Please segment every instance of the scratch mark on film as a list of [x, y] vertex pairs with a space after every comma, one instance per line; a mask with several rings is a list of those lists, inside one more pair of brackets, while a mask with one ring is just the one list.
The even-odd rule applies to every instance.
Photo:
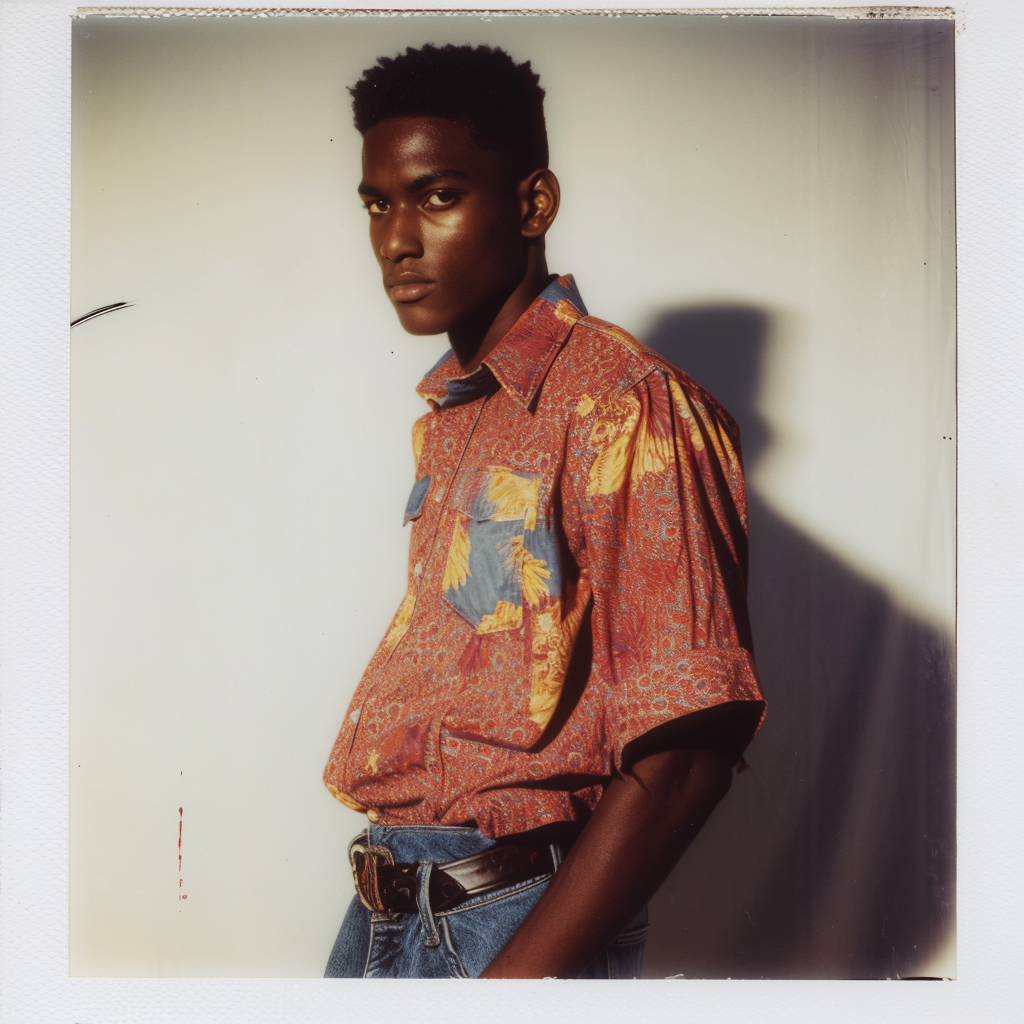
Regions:
[[[183, 825], [183, 807], [179, 806], [179, 813], [178, 850], [178, 862], [179, 884], [179, 890], [183, 886], [182, 869], [182, 847]], [[187, 894], [179, 893], [179, 900], [183, 900], [187, 899]]]

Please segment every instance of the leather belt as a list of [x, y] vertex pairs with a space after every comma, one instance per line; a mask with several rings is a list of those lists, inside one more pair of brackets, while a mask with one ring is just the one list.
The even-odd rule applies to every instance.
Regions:
[[[457, 860], [434, 865], [429, 877], [429, 896], [431, 909], [436, 912], [449, 909], [474, 896], [554, 872], [556, 865], [551, 843], [532, 845], [497, 845], [481, 853]], [[383, 846], [363, 843], [358, 836], [348, 848], [358, 898], [368, 910], [382, 912], [416, 912], [419, 892], [418, 863], [396, 863], [390, 850]]]

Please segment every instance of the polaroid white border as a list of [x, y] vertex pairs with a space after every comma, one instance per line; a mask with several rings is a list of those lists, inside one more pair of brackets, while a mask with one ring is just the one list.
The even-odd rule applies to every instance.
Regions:
[[[1021, 667], [1016, 642], [1024, 616], [1021, 597], [1024, 466], [1022, 303], [1024, 217], [1023, 6], [1016, 0], [964, 0], [953, 8], [817, 7], [769, 3], [716, 5], [723, 17], [749, 12], [874, 17], [953, 16], [956, 21], [958, 302], [958, 618], [959, 734], [958, 981], [934, 985], [857, 982], [642, 982], [632, 985], [535, 981], [461, 985], [414, 982], [382, 990], [369, 983], [282, 979], [69, 979], [67, 945], [68, 551], [69, 545], [70, 21], [78, 9], [62, 0], [0, 0], [0, 473], [0, 1006], [9, 1022], [307, 1022], [413, 1016], [418, 1020], [518, 1022], [524, 1015], [562, 1021], [591, 1019], [853, 1021], [1019, 1020], [1024, 1008], [1018, 977], [1021, 960], [1020, 820], [1022, 763]], [[179, 4], [173, 10], [195, 14], [277, 15], [288, 10], [254, 3], [242, 8]], [[588, 5], [588, 9], [706, 11], [708, 6], [642, 4]], [[473, 4], [415, 5], [419, 9], [479, 11]], [[146, 16], [168, 16], [172, 8], [146, 7]], [[534, 1], [533, 11], [568, 9]], [[523, 10], [498, 2], [493, 12]]]

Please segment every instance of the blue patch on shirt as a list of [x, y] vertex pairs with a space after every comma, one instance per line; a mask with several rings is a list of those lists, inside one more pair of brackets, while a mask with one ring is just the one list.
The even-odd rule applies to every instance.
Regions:
[[428, 475], [417, 480], [414, 484], [408, 500], [403, 521], [403, 525], [414, 519], [418, 518], [421, 514], [426, 495], [432, 478]]
[[540, 297], [556, 305], [562, 298], [568, 301], [584, 316], [588, 316], [587, 310], [579, 293], [574, 283], [567, 287], [561, 284], [557, 278], [543, 289]]
[[495, 614], [499, 602], [506, 602], [515, 607], [522, 606], [522, 582], [511, 551], [511, 538], [523, 535], [522, 521], [504, 521], [481, 520], [469, 522], [467, 526], [469, 541], [469, 575], [459, 588], [449, 587], [444, 597], [456, 611], [475, 626], [479, 627], [484, 616]]
[[474, 371], [464, 377], [454, 378], [446, 383], [446, 397], [438, 404], [443, 408], [466, 403], [495, 392], [500, 386], [490, 369], [486, 365], [482, 365]]

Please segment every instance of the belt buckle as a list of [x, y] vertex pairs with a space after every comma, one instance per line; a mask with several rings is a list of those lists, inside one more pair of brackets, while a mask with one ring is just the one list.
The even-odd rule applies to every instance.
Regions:
[[364, 907], [373, 912], [381, 912], [387, 910], [381, 901], [377, 876], [377, 857], [385, 864], [390, 866], [395, 864], [393, 855], [389, 849], [383, 846], [360, 842], [357, 838], [350, 843], [348, 853], [357, 895]]

